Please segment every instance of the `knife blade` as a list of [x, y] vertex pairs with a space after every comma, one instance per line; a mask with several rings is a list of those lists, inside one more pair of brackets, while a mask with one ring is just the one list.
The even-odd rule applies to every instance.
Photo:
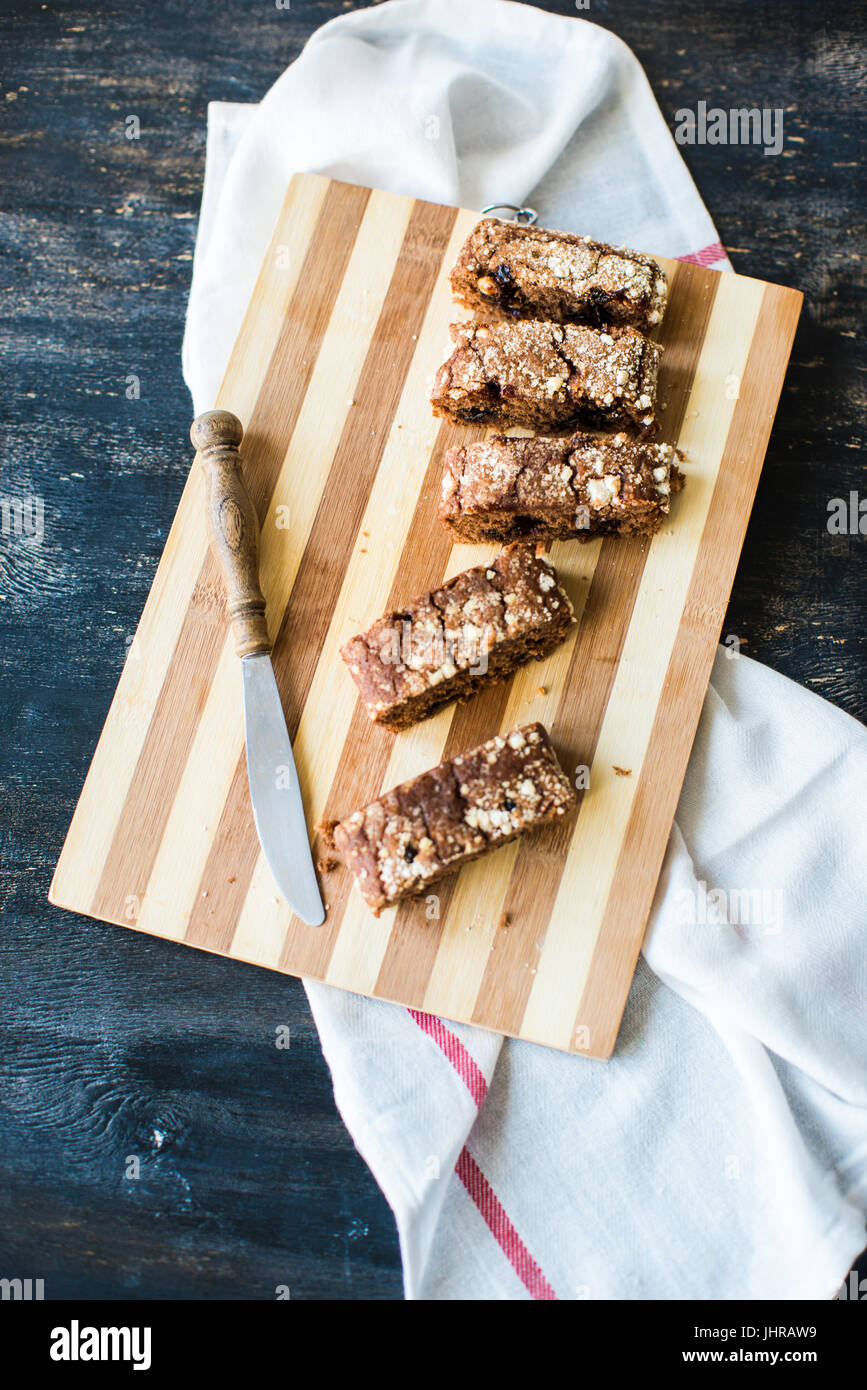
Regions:
[[255, 824], [263, 853], [279, 889], [297, 915], [313, 927], [324, 922], [325, 913], [313, 864], [298, 776], [271, 658], [272, 645], [267, 631], [266, 606], [259, 584], [259, 522], [243, 478], [239, 450], [244, 426], [231, 412], [219, 410], [200, 414], [191, 427], [190, 436], [205, 476], [209, 542], [220, 569], [227, 594], [227, 609], [242, 670], [248, 779]]
[[276, 883], [297, 914], [309, 925], [320, 925], [325, 915], [308, 843], [305, 814], [291, 746], [270, 656], [255, 653], [242, 658], [246, 745], [249, 784], [255, 822], [262, 849]]

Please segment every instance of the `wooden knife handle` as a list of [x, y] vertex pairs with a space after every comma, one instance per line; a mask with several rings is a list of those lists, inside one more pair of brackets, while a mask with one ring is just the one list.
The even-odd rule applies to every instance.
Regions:
[[220, 567], [227, 595], [227, 612], [233, 628], [236, 651], [239, 656], [271, 651], [265, 615], [266, 604], [259, 585], [259, 527], [258, 518], [243, 478], [239, 448], [244, 430], [239, 419], [230, 412], [218, 410], [204, 413], [195, 419], [190, 432], [191, 440], [200, 458], [206, 482], [209, 542]]

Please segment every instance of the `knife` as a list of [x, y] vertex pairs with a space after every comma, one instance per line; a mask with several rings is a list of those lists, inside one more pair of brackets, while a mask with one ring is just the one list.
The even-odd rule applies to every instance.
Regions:
[[200, 459], [206, 483], [208, 538], [227, 592], [227, 609], [242, 670], [248, 779], [255, 823], [264, 856], [280, 891], [298, 916], [311, 926], [323, 923], [325, 914], [313, 864], [300, 788], [282, 705], [273, 670], [265, 612], [267, 607], [259, 585], [259, 520], [244, 482], [239, 451], [244, 429], [239, 419], [229, 411], [215, 410], [196, 417], [189, 435]]

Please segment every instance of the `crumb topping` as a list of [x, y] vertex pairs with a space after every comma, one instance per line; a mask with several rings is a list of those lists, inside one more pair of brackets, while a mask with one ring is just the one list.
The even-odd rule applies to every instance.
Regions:
[[432, 400], [435, 411], [465, 419], [487, 419], [513, 424], [566, 423], [583, 415], [597, 415], [610, 421], [652, 426], [661, 348], [634, 328], [622, 327], [603, 332], [577, 323], [561, 325], [541, 320], [498, 321], [455, 324], [450, 329], [456, 349], [437, 375]]
[[569, 437], [514, 438], [501, 435], [447, 451], [444, 464], [440, 518], [467, 539], [505, 538], [516, 530], [539, 537], [576, 536], [580, 539], [609, 530], [653, 532], [670, 512], [670, 495], [681, 487], [684, 479], [677, 465], [678, 451], [668, 443], [655, 443], [625, 432], [605, 436], [581, 432]]
[[647, 330], [661, 323], [667, 303], [667, 282], [661, 266], [646, 254], [570, 234], [491, 218], [479, 222], [465, 243], [450, 278], [455, 295], [469, 307], [493, 306], [509, 314], [598, 323], [627, 324]]
[[577, 804], [574, 790], [562, 771], [543, 725], [531, 724], [487, 742], [398, 787], [335, 825], [333, 841], [358, 881], [363, 896], [374, 911], [410, 893], [423, 891], [426, 885], [460, 865], [538, 825], [566, 815]]
[[[564, 637], [574, 620], [571, 604], [550, 563], [528, 543], [517, 542], [505, 548], [491, 564], [463, 571], [439, 589], [410, 601], [400, 610], [387, 613], [364, 632], [348, 640], [340, 652], [373, 719], [403, 727], [487, 680], [501, 678], [526, 661], [545, 654]], [[429, 692], [441, 686], [434, 700]]]

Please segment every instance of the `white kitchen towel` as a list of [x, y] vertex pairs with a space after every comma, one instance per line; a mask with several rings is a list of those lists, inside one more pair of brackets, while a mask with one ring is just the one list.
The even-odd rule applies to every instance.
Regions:
[[[867, 1126], [865, 929], [867, 925], [867, 734], [855, 720], [728, 647], [718, 654], [648, 932], [614, 1057], [607, 1063], [589, 1061], [308, 983], [307, 988], [342, 1116], [397, 1217], [407, 1297], [460, 1299], [831, 1298], [865, 1241]], [[544, 223], [725, 269], [726, 256], [635, 58], [615, 36], [581, 19], [556, 17], [508, 0], [393, 0], [374, 9], [352, 12], [322, 27], [257, 107], [210, 106], [206, 177], [184, 348], [184, 368], [197, 411], [211, 406], [291, 172], [304, 169], [451, 204], [531, 203]]]

